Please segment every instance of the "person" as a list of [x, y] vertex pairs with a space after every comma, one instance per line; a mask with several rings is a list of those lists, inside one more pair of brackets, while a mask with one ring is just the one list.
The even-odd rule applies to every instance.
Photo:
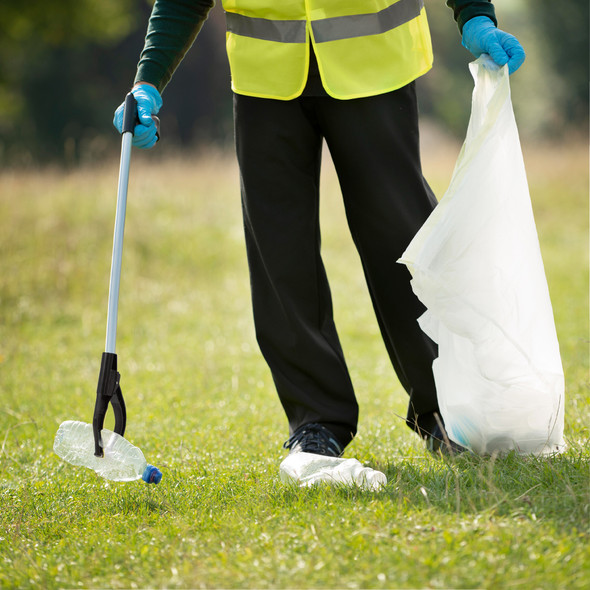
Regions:
[[[223, 0], [227, 23], [227, 47], [234, 97], [235, 143], [240, 172], [243, 215], [256, 337], [288, 419], [290, 436], [284, 448], [338, 457], [357, 432], [358, 406], [333, 318], [330, 288], [320, 253], [319, 184], [322, 143], [326, 142], [338, 176], [351, 235], [359, 254], [380, 330], [393, 367], [409, 397], [406, 424], [425, 440], [430, 451], [461, 451], [457, 445], [449, 443], [440, 416], [431, 364], [437, 355], [436, 345], [422, 332], [416, 320], [425, 310], [411, 290], [409, 271], [396, 262], [437, 203], [422, 173], [419, 149], [418, 116], [415, 80], [431, 68], [433, 57], [423, 0]], [[139, 123], [135, 129], [134, 145], [148, 149], [156, 143], [156, 129], [151, 117], [162, 108], [161, 94], [196, 37], [215, 0], [155, 0], [132, 91], [137, 100]], [[524, 61], [525, 53], [516, 38], [498, 28], [493, 4], [487, 0], [447, 0], [461, 31], [463, 45], [476, 56], [487, 52], [497, 64], [515, 72]], [[115, 113], [115, 126], [121, 131], [122, 105]]]

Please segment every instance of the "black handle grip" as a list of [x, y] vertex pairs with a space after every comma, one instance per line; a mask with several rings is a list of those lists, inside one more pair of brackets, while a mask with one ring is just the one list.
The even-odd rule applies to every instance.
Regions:
[[[134, 133], [135, 126], [139, 124], [139, 120], [137, 108], [137, 101], [131, 92], [126, 95], [124, 106], [122, 133], [129, 132]], [[152, 114], [152, 118], [156, 126], [156, 137], [158, 141], [160, 138], [160, 119], [156, 116]]]
[[126, 95], [124, 105], [124, 113], [123, 120], [122, 133], [130, 132], [133, 134], [136, 123], [137, 117], [137, 102], [133, 94], [131, 92]]

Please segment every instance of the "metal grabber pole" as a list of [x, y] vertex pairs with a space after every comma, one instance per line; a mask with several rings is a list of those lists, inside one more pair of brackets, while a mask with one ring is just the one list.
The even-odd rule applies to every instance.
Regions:
[[122, 134], [122, 142], [112, 256], [108, 303], [105, 351], [102, 355], [93, 420], [93, 429], [95, 445], [95, 455], [100, 457], [105, 456], [101, 434], [109, 402], [112, 405], [115, 417], [114, 431], [123, 437], [126, 425], [126, 409], [120, 385], [120, 375], [117, 369], [116, 338], [118, 306], [122, 260], [123, 242], [131, 152], [134, 129], [137, 122], [137, 102], [131, 92], [125, 98]]

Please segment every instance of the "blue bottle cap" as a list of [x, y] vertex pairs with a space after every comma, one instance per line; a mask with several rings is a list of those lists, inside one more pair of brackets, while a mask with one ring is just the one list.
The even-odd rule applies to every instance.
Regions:
[[157, 468], [151, 465], [147, 465], [142, 476], [143, 481], [149, 484], [150, 483], [158, 484], [162, 480], [162, 475], [161, 471]]

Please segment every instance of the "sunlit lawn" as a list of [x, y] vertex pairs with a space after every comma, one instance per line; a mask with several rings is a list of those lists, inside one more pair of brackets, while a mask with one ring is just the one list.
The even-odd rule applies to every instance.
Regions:
[[[127, 434], [165, 474], [160, 486], [106, 483], [92, 472], [64, 464], [51, 451], [57, 425], [68, 419], [91, 420], [104, 333], [117, 174], [117, 163], [71, 171], [5, 172], [0, 175], [0, 579], [1, 587], [364, 588], [585, 588], [590, 571], [589, 518], [590, 513], [588, 347], [588, 194], [587, 153], [580, 147], [545, 149], [525, 145], [525, 159], [566, 374], [566, 434], [569, 450], [553, 459], [469, 458], [447, 462], [432, 459], [403, 422], [406, 398], [387, 360], [348, 232], [331, 163], [326, 160], [322, 212], [324, 256], [333, 288], [336, 318], [361, 407], [360, 433], [346, 452], [387, 472], [389, 486], [379, 494], [337, 489], [296, 490], [282, 486], [277, 477], [288, 427], [253, 335], [236, 166], [231, 155], [156, 159], [134, 154], [127, 221], [117, 349], [128, 414]], [[425, 152], [425, 172], [439, 195], [445, 190], [457, 152], [453, 147]]]

